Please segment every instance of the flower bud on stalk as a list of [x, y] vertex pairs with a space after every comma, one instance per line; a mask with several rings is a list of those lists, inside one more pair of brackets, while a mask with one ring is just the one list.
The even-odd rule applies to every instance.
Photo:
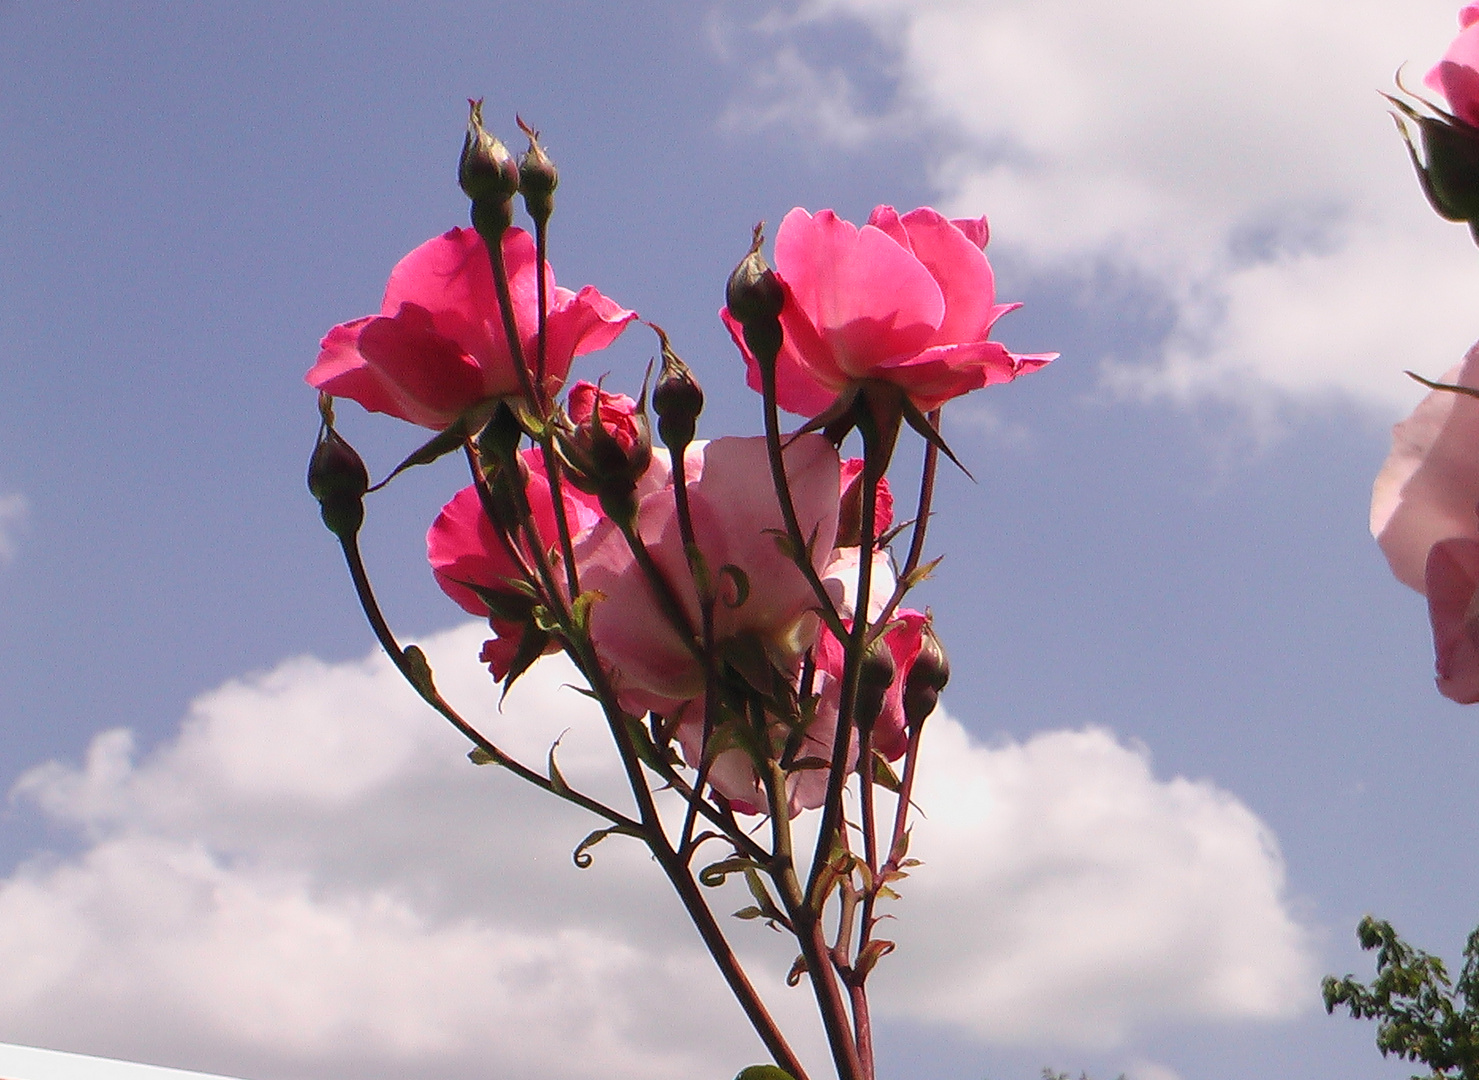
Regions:
[[941, 643], [928, 622], [923, 628], [919, 653], [913, 662], [905, 679], [903, 695], [903, 706], [906, 725], [912, 730], [917, 730], [937, 706], [939, 694], [948, 682], [950, 673], [948, 660]]
[[615, 521], [627, 525], [634, 524], [637, 508], [634, 495], [638, 481], [647, 470], [652, 456], [650, 429], [644, 409], [625, 395], [610, 394], [590, 383], [581, 382], [572, 387], [568, 400], [573, 429], [559, 435], [562, 450], [571, 467], [570, 481], [582, 490], [596, 494], [605, 513]]
[[519, 189], [524, 199], [526, 210], [535, 222], [543, 226], [553, 214], [553, 196], [559, 182], [558, 171], [538, 142], [538, 131], [531, 129], [521, 118], [517, 118], [518, 125], [529, 139], [529, 148], [519, 161]]
[[854, 709], [854, 720], [860, 735], [864, 735], [871, 730], [883, 708], [887, 692], [897, 675], [897, 666], [891, 650], [881, 636], [870, 644], [864, 653], [859, 669], [859, 678], [856, 702]]
[[324, 395], [320, 406], [324, 419], [308, 466], [307, 482], [310, 492], [319, 501], [322, 519], [329, 530], [342, 540], [353, 539], [364, 519], [363, 498], [370, 485], [368, 472], [360, 456], [333, 428], [331, 399]]
[[512, 223], [512, 198], [519, 191], [520, 171], [518, 164], [506, 146], [482, 126], [482, 99], [469, 99], [469, 120], [458, 169], [459, 184], [472, 202], [471, 216], [474, 228], [491, 248], [501, 240], [502, 235]]
[[763, 237], [763, 222], [755, 226], [750, 251], [732, 273], [726, 286], [726, 307], [731, 316], [741, 324], [746, 343], [758, 360], [766, 358], [772, 364], [782, 344], [782, 332], [779, 319], [785, 300], [784, 290], [778, 278], [760, 254]]
[[652, 396], [653, 407], [658, 417], [658, 433], [664, 444], [674, 454], [674, 460], [681, 460], [682, 453], [695, 436], [697, 420], [703, 409], [704, 396], [701, 388], [688, 367], [671, 349], [666, 335], [661, 329], [654, 326], [661, 339], [663, 362]]

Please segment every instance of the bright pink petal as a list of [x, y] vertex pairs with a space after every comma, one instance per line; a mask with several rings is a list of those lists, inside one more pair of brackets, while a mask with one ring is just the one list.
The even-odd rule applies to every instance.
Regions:
[[[782, 313], [783, 345], [777, 360], [777, 402], [780, 408], [800, 415], [813, 416], [821, 413], [831, 404], [847, 380], [830, 363], [821, 371], [812, 370], [803, 359], [803, 353], [817, 358], [825, 354], [825, 348], [803, 313], [788, 308]], [[764, 391], [759, 366], [744, 340], [741, 326], [726, 309], [721, 309], [720, 316], [746, 361], [747, 369], [746, 384], [758, 393]], [[803, 344], [800, 350], [797, 345], [799, 338]]]
[[974, 341], [985, 336], [998, 314], [995, 303], [994, 275], [982, 249], [952, 222], [930, 208], [919, 208], [903, 216], [902, 223], [908, 234], [912, 251], [938, 283], [945, 300], [945, 314], [932, 343], [944, 344]]
[[775, 249], [776, 272], [785, 281], [801, 310], [831, 351], [828, 362], [852, 378], [867, 378], [874, 365], [897, 356], [912, 354], [931, 341], [945, 313], [944, 300], [935, 281], [917, 259], [884, 232], [869, 225], [860, 230], [826, 210], [813, 217], [797, 208], [786, 216], [777, 235]]
[[557, 387], [564, 382], [573, 357], [587, 354], [610, 345], [637, 316], [636, 312], [624, 309], [591, 286], [587, 287], [563, 300], [559, 307], [551, 310], [547, 318], [546, 373], [547, 382]]
[[1438, 689], [1444, 696], [1462, 704], [1479, 703], [1479, 609], [1476, 605], [1476, 593], [1479, 589], [1479, 540], [1462, 538], [1443, 541], [1433, 547], [1426, 564], [1425, 581], [1433, 630]]
[[[1397, 579], [1422, 592], [1428, 553], [1438, 541], [1455, 537], [1479, 537], [1474, 508], [1479, 501], [1479, 400], [1446, 391], [1432, 391], [1422, 400], [1411, 416], [1394, 427], [1392, 451], [1374, 483], [1370, 525]], [[1446, 373], [1441, 381], [1479, 388], [1479, 344], [1467, 353], [1461, 368]]]
[[498, 592], [512, 592], [511, 582], [520, 579], [518, 568], [485, 514], [476, 488], [470, 486], [463, 489], [445, 505], [427, 534], [428, 559], [439, 587], [465, 610], [474, 615], [488, 617], [490, 613], [488, 605], [468, 584]]
[[332, 328], [322, 341], [318, 360], [305, 376], [305, 380], [314, 387], [332, 395], [356, 401], [367, 410], [384, 413], [409, 420], [396, 396], [386, 387], [360, 354], [358, 347], [360, 330], [376, 317], [368, 316]]
[[1425, 75], [1425, 84], [1445, 97], [1453, 114], [1470, 125], [1479, 126], [1479, 23], [1470, 16], [1476, 5], [1469, 5], [1460, 15], [1464, 28], [1451, 44], [1441, 61]]
[[373, 318], [360, 330], [359, 352], [401, 406], [401, 415], [426, 427], [443, 428], [467, 410], [486, 399], [484, 374], [474, 359], [463, 352], [461, 346], [436, 331], [432, 313], [407, 302], [393, 318]]
[[978, 248], [984, 250], [989, 240], [989, 231], [988, 222], [985, 216], [972, 219], [952, 219], [952, 223]]

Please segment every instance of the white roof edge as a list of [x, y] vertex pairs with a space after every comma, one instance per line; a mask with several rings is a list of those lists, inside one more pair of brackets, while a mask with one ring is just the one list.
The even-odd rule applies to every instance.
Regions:
[[164, 1067], [4, 1043], [0, 1043], [0, 1080], [232, 1080], [221, 1076]]

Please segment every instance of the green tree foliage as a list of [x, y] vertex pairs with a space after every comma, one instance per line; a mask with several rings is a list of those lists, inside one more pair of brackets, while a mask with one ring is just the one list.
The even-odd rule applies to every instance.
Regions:
[[1451, 983], [1442, 960], [1404, 943], [1390, 924], [1367, 915], [1356, 929], [1363, 950], [1378, 950], [1376, 979], [1368, 986], [1350, 976], [1340, 979], [1328, 975], [1322, 984], [1327, 1014], [1345, 1005], [1354, 1018], [1378, 1020], [1376, 1042], [1383, 1056], [1393, 1055], [1425, 1064], [1431, 1071], [1412, 1080], [1479, 1080], [1479, 928], [1469, 936], [1464, 952], [1464, 965], [1456, 984]]

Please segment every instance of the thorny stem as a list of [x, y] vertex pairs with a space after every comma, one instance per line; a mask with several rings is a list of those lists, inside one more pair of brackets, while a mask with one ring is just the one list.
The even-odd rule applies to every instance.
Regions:
[[[785, 775], [776, 761], [770, 760], [763, 774], [768, 799], [772, 831], [772, 846], [776, 855], [769, 871], [788, 915], [805, 963], [806, 971], [816, 999], [840, 1080], [862, 1080], [864, 1074], [848, 1026], [847, 1009], [826, 946], [820, 913], [802, 891], [795, 867]], [[753, 702], [751, 707], [764, 723], [763, 702]]]
[[[918, 506], [912, 528], [910, 549], [894, 590], [875, 625], [880, 629], [885, 626], [908, 590], [907, 580], [919, 565], [922, 558], [927, 524], [931, 514], [938, 459], [938, 448], [927, 440], [920, 484]], [[938, 431], [943, 407], [938, 407], [927, 414], [932, 426]]]
[[623, 814], [573, 790], [558, 791], [553, 782], [509, 756], [464, 720], [412, 666], [383, 616], [370, 584], [356, 538], [341, 538], [341, 544], [361, 607], [377, 639], [399, 672], [421, 697], [495, 763], [540, 788], [565, 799], [618, 826], [639, 832], [640, 824]]

